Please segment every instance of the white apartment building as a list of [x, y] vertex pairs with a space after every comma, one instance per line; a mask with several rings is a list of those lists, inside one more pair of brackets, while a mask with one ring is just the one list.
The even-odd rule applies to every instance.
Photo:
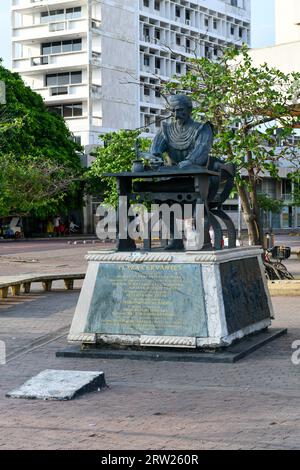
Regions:
[[147, 126], [152, 135], [160, 128], [160, 116], [164, 114], [164, 105], [157, 87], [160, 77], [166, 80], [175, 74], [184, 74], [186, 69], [185, 58], [195, 53], [199, 56], [217, 57], [220, 48], [232, 44], [250, 43], [250, 0], [36, 0], [12, 0], [12, 63], [13, 71], [20, 73], [26, 83], [35, 91], [42, 95], [47, 106], [64, 117], [75, 138], [85, 147], [87, 156], [92, 147], [99, 142], [99, 134], [122, 128], [133, 129]]
[[275, 31], [276, 40], [276, 44], [281, 44], [296, 41], [300, 41], [300, 4], [299, 0], [275, 0], [276, 32]]
[[[265, 63], [280, 70], [285, 73], [300, 72], [300, 0], [275, 0], [275, 32], [276, 44], [271, 46], [252, 50], [251, 55], [256, 66]], [[262, 191], [272, 196], [287, 202], [281, 214], [277, 214], [273, 219], [275, 229], [300, 229], [300, 207], [293, 206], [293, 195], [294, 189], [292, 184], [287, 177], [291, 170], [286, 162], [281, 162], [279, 170], [279, 175], [281, 179], [279, 182], [271, 178], [265, 178], [262, 182]], [[300, 130], [295, 128], [295, 133], [294, 140], [300, 140]]]
[[47, 105], [64, 116], [71, 131], [85, 146], [98, 143], [98, 134], [112, 130], [147, 126], [154, 121], [151, 130], [155, 133], [155, 125], [160, 126], [155, 116], [160, 115], [164, 106], [155, 87], [160, 77], [167, 79], [177, 73], [185, 73], [185, 57], [194, 53], [200, 56], [217, 56], [219, 46], [250, 41], [250, 0], [196, 0], [190, 1], [148, 0], [12, 0], [13, 58], [13, 70], [20, 73], [28, 85], [41, 94]]

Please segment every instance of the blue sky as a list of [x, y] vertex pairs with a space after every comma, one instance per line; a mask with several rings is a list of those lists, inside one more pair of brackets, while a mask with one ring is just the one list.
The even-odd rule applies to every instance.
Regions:
[[[262, 47], [274, 44], [274, 0], [252, 0], [252, 47]], [[10, 69], [11, 44], [10, 46], [10, 6], [11, 0], [0, 0], [0, 55], [4, 60], [4, 65]]]

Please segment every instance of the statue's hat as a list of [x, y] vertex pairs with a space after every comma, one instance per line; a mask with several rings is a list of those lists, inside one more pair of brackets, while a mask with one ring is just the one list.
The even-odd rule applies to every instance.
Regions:
[[193, 108], [193, 104], [191, 98], [185, 95], [181, 94], [179, 95], [171, 95], [168, 100], [171, 107], [173, 107], [177, 105], [178, 104], [181, 106], [192, 109]]

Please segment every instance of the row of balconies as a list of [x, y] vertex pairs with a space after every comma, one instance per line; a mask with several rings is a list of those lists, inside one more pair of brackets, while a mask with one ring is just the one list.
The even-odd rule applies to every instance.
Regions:
[[27, 26], [13, 27], [12, 37], [13, 41], [21, 42], [22, 41], [33, 41], [45, 38], [49, 39], [67, 36], [68, 35], [86, 35], [90, 27], [93, 31], [99, 31], [102, 23], [98, 20], [92, 19], [89, 25], [88, 18], [81, 18], [45, 23], [34, 24]]
[[[57, 68], [71, 68], [86, 67], [88, 63], [87, 50], [83, 50], [81, 51], [71, 52], [56, 54], [35, 56], [33, 57], [29, 57], [13, 58], [13, 69], [20, 73], [25, 72], [31, 74], [35, 74], [40, 71], [42, 72]], [[96, 67], [101, 65], [101, 53], [99, 52], [93, 51], [91, 61], [92, 65]]]
[[[34, 91], [40, 94], [43, 98], [48, 104], [52, 102], [62, 102], [78, 100], [87, 100], [89, 97], [89, 92], [88, 83], [82, 83], [80, 84], [72, 84], [38, 88], [34, 87]], [[91, 89], [91, 99], [101, 99], [102, 95], [102, 87], [96, 84], [92, 84]]]
[[249, 22], [251, 14], [249, 7], [247, 9], [231, 5], [219, 0], [210, 0], [208, 5], [203, 2], [203, 5], [196, 5], [196, 2], [185, 2], [185, 5], [181, 5], [176, 2], [160, 2], [159, 8], [155, 8], [155, 2], [150, 0], [146, 1], [142, 0], [140, 2], [140, 13], [143, 14], [147, 13], [152, 16], [171, 19], [169, 20], [179, 22], [189, 25], [194, 24], [199, 15], [206, 15], [210, 17], [213, 12], [216, 15], [229, 15], [234, 18]]
[[34, 7], [36, 9], [41, 8], [41, 9], [46, 7], [50, 9], [53, 6], [64, 4], [65, 6], [69, 6], [74, 4], [79, 5], [83, 3], [78, 0], [12, 0], [12, 10], [14, 11], [25, 10], [30, 10]]

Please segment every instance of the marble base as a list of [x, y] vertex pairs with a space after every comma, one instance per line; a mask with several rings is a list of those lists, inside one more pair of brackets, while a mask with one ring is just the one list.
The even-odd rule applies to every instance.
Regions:
[[230, 249], [217, 252], [148, 253], [90, 252], [87, 256], [89, 265], [68, 338], [69, 343], [76, 343], [117, 347], [160, 348], [213, 349], [226, 347], [244, 337], [268, 328], [274, 315], [261, 260], [261, 249], [256, 247]]

